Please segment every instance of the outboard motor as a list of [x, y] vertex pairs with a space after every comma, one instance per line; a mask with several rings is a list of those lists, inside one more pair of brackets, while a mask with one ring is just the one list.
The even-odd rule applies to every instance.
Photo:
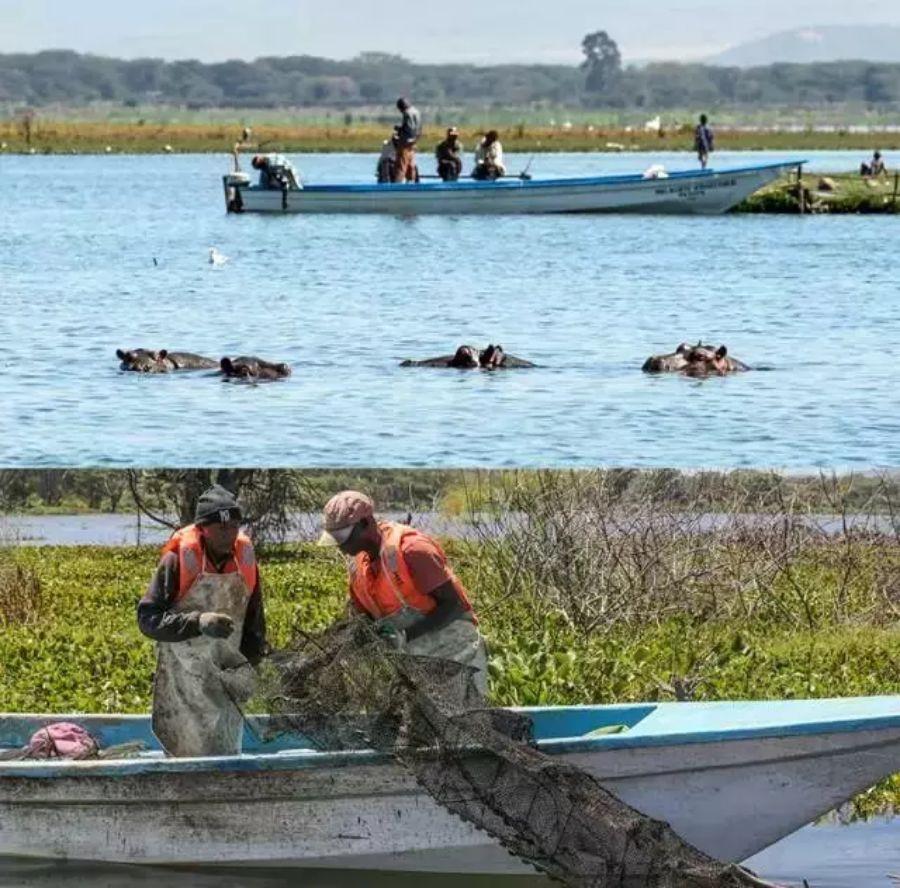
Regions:
[[241, 193], [241, 188], [246, 187], [250, 184], [250, 179], [248, 175], [242, 171], [236, 170], [223, 176], [223, 184], [225, 196], [227, 212], [242, 212], [243, 208], [243, 203]]

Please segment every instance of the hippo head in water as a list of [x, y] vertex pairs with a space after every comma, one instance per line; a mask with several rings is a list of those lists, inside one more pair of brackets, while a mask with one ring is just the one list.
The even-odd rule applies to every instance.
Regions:
[[726, 345], [716, 347], [699, 342], [692, 347], [682, 342], [673, 353], [650, 356], [641, 368], [645, 372], [680, 372], [696, 376], [726, 373], [751, 369], [746, 364], [729, 356]]
[[116, 354], [120, 361], [120, 370], [149, 373], [167, 372], [172, 368], [167, 359], [167, 353], [166, 349], [155, 351], [139, 348], [126, 351], [118, 348]]
[[256, 357], [241, 356], [236, 358], [222, 357], [220, 363], [220, 369], [226, 378], [254, 380], [273, 380], [287, 377], [291, 375], [291, 367], [285, 363], [273, 363]]
[[[672, 353], [652, 356], [646, 360], [642, 367], [643, 372], [675, 372], [683, 370], [687, 365], [687, 355], [690, 351], [691, 347], [684, 343], [680, 343]], [[701, 348], [702, 344], [699, 342], [694, 348]]]
[[502, 367], [505, 361], [505, 354], [501, 345], [490, 344], [478, 354], [478, 364], [482, 369], [493, 370]]
[[716, 348], [709, 346], [691, 348], [686, 356], [687, 365], [684, 369], [684, 373], [694, 376], [721, 375], [732, 372], [749, 370], [750, 368], [742, 362], [729, 356], [727, 348], [724, 344]]
[[448, 367], [461, 368], [475, 368], [480, 366], [479, 352], [472, 346], [464, 345], [459, 347], [447, 365]]

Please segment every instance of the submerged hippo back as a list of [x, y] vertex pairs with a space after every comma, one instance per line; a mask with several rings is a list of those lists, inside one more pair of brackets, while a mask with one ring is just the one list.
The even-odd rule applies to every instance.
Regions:
[[173, 369], [214, 369], [219, 367], [219, 362], [214, 359], [188, 352], [167, 352], [166, 357], [173, 365]]

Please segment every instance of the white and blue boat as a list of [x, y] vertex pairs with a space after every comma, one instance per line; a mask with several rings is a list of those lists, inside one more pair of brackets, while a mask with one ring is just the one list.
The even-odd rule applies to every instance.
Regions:
[[[150, 864], [290, 866], [462, 873], [534, 873], [489, 838], [440, 807], [390, 758], [368, 751], [317, 753], [297, 737], [262, 744], [248, 732], [243, 755], [217, 758], [166, 758], [155, 743], [147, 716], [0, 715], [0, 748], [23, 746], [34, 731], [53, 720], [74, 720], [85, 726], [104, 746], [142, 739], [149, 748], [132, 759], [77, 761], [0, 761], [0, 855]], [[667, 822], [687, 841], [720, 859], [742, 861], [900, 769], [900, 696], [816, 700], [649, 704], [529, 708], [540, 748], [589, 771], [618, 796], [644, 813]]]
[[439, 214], [444, 215], [581, 213], [627, 212], [661, 214], [722, 214], [764, 186], [793, 169], [800, 168], [805, 161], [784, 161], [747, 167], [681, 171], [663, 174], [659, 171], [632, 174], [571, 178], [534, 178], [510, 177], [488, 182], [463, 179], [456, 182], [431, 181], [401, 184], [302, 184], [297, 177], [288, 177], [281, 188], [252, 185], [248, 176], [238, 170], [223, 177], [226, 206], [232, 212], [276, 213], [373, 213], [399, 215]]

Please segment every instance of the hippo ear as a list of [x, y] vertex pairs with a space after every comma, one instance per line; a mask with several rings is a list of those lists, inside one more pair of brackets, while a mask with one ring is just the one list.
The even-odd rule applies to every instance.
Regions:
[[228, 374], [232, 373], [234, 369], [231, 359], [226, 356], [221, 358], [220, 363], [220, 367], [222, 371]]
[[675, 351], [676, 354], [684, 354], [690, 350], [686, 343], [682, 342], [677, 347]]
[[119, 359], [124, 361], [128, 356], [129, 358], [129, 353], [126, 352], [119, 348], [116, 350], [116, 354]]
[[721, 358], [727, 356], [727, 347], [723, 344], [717, 349], [716, 353], [716, 357]]
[[156, 360], [164, 360], [168, 355], [167, 349], [160, 349], [156, 354]]

